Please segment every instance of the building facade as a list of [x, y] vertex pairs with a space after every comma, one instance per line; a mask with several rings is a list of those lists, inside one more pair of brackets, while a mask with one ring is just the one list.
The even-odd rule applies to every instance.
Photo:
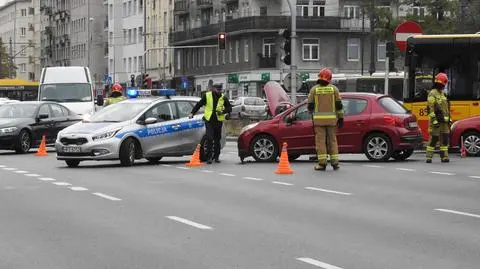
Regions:
[[105, 28], [106, 12], [103, 1], [91, 0], [41, 0], [40, 9], [46, 17], [41, 21], [42, 31], [41, 49], [42, 53], [41, 63], [42, 67], [51, 66], [89, 66], [96, 87], [102, 87], [104, 78], [107, 73], [107, 65], [105, 57], [105, 45], [106, 37]]
[[141, 73], [145, 72], [144, 64], [145, 58], [144, 28], [145, 13], [144, 0], [109, 0], [105, 2], [108, 7], [108, 18], [106, 26], [108, 45], [107, 53], [108, 63], [108, 73], [113, 82], [127, 83], [130, 87], [131, 76], [135, 77], [135, 83], [140, 82]]
[[0, 37], [7, 51], [10, 55], [11, 59], [16, 70], [12, 69], [10, 77], [14, 77], [14, 74], [18, 78], [32, 81], [38, 79], [39, 72], [38, 59], [40, 56], [36, 47], [39, 41], [35, 39], [39, 36], [35, 34], [35, 1], [27, 0], [13, 0], [0, 7]]
[[152, 79], [153, 87], [162, 88], [168, 88], [172, 86], [173, 72], [173, 60], [174, 50], [169, 47], [169, 34], [172, 29], [174, 17], [173, 14], [173, 1], [151, 0], [146, 0], [146, 23], [145, 27], [146, 51], [146, 71]]
[[[174, 0], [174, 24], [169, 43], [174, 46], [185, 46], [200, 45], [205, 47], [176, 49], [174, 57], [174, 67], [176, 88], [186, 88], [187, 92], [194, 94], [207, 89], [210, 78], [216, 83], [222, 83], [231, 97], [246, 95], [255, 96], [262, 96], [262, 86], [267, 80], [283, 81], [290, 68], [281, 61], [282, 52], [281, 45], [284, 39], [277, 34], [279, 30], [290, 26], [290, 10], [286, 0], [273, 0], [269, 1], [257, 0]], [[370, 22], [368, 14], [362, 14], [364, 0], [296, 0], [297, 30], [297, 47], [291, 49], [297, 56], [298, 73], [303, 78], [316, 78], [319, 70], [323, 67], [331, 67], [335, 73], [356, 74], [368, 74], [371, 66], [375, 66], [375, 71], [385, 71], [386, 42], [381, 40], [372, 42], [370, 36]], [[391, 6], [391, 1], [377, 1], [377, 8], [389, 9], [395, 17], [399, 15], [399, 6]], [[218, 50], [216, 46], [218, 32], [226, 32], [226, 50]], [[411, 12], [407, 8], [402, 8], [402, 12]]]

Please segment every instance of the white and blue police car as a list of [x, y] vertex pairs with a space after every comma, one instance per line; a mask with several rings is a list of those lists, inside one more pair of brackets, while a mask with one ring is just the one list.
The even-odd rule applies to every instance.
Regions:
[[[163, 157], [179, 157], [193, 154], [198, 144], [202, 144], [201, 151], [202, 160], [205, 137], [205, 125], [202, 119], [203, 115], [203, 107], [194, 118], [189, 119], [189, 114], [200, 97], [182, 96], [175, 96], [175, 90], [170, 89], [154, 90], [142, 90], [131, 88], [126, 91], [129, 98], [123, 101], [106, 107], [88, 118], [61, 131], [58, 135], [55, 145], [57, 153], [57, 160], [64, 160], [69, 167], [77, 167], [81, 161], [92, 160], [120, 160], [121, 166], [132, 166], [136, 160], [144, 158], [153, 163], [159, 162]], [[225, 146], [225, 130], [223, 130], [221, 147]]]

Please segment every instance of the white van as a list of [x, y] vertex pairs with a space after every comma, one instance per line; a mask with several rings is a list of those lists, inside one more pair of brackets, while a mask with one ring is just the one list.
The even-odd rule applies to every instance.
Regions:
[[38, 97], [38, 101], [52, 101], [60, 103], [79, 115], [88, 115], [95, 112], [95, 104], [94, 87], [88, 67], [76, 66], [69, 66], [67, 67], [49, 67], [43, 68], [41, 73]]

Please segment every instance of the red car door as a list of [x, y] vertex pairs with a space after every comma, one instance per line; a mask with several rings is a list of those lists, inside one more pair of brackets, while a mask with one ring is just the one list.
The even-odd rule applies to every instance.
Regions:
[[363, 138], [365, 134], [369, 129], [371, 109], [371, 106], [368, 99], [358, 98], [343, 98], [344, 114], [344, 127], [339, 129], [337, 134], [339, 149], [340, 153], [357, 153], [362, 151]]
[[[315, 148], [314, 133], [311, 115], [308, 111], [306, 104], [300, 105], [290, 113], [284, 116], [280, 124], [281, 143], [287, 142], [289, 150], [297, 152], [302, 152], [306, 153], [312, 150], [312, 148]], [[287, 119], [291, 118], [291, 120]]]

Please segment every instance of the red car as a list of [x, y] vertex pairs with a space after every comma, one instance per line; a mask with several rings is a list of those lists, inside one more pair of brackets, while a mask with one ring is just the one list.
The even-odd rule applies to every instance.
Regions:
[[454, 122], [451, 128], [451, 139], [450, 143], [452, 148], [460, 148], [462, 139], [463, 137], [463, 141], [466, 152], [469, 156], [480, 156], [480, 116], [475, 117], [469, 118], [461, 120]]
[[[337, 135], [340, 153], [363, 153], [372, 161], [387, 161], [391, 158], [398, 160], [405, 160], [411, 156], [416, 146], [422, 143], [422, 135], [417, 123], [416, 117], [395, 100], [389, 96], [377, 94], [345, 92], [341, 93], [344, 110], [344, 127], [338, 130]], [[311, 114], [308, 112], [306, 100], [299, 104], [293, 106], [287, 94], [277, 82], [270, 82], [265, 85], [264, 90], [268, 101], [268, 105], [271, 115], [275, 115], [272, 119], [251, 124], [243, 128], [238, 139], [238, 148], [239, 156], [242, 162], [246, 157], [251, 156], [257, 161], [264, 162], [271, 162], [276, 160], [279, 155], [281, 143], [287, 142], [290, 160], [294, 160], [302, 155], [316, 155], [314, 136]]]

